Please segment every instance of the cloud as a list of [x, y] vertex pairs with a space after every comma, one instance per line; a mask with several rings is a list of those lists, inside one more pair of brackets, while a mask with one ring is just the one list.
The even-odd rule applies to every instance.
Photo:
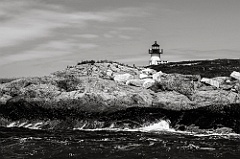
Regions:
[[[9, 47], [17, 44], [36, 39], [47, 37], [54, 36], [53, 31], [59, 28], [75, 27], [80, 29], [88, 26], [89, 22], [114, 22], [118, 20], [125, 19], [121, 17], [126, 17], [133, 16], [132, 14], [136, 12], [136, 9], [124, 8], [116, 10], [93, 12], [70, 11], [64, 12], [60, 9], [57, 10], [56, 7], [51, 10], [51, 6], [47, 8], [42, 7], [41, 9], [35, 7], [29, 8], [31, 5], [35, 6], [33, 1], [29, 5], [27, 2], [29, 1], [23, 1], [22, 3], [14, 1], [15, 3], [4, 1], [4, 8], [1, 12], [2, 17], [8, 18], [4, 16], [7, 15], [11, 17], [7, 20], [0, 20], [0, 33], [1, 37], [0, 42], [0, 47]], [[89, 35], [82, 35], [82, 37], [88, 38], [92, 38], [97, 36]], [[17, 10], [13, 13], [11, 11], [15, 9]]]
[[144, 28], [136, 27], [120, 27], [116, 28], [117, 30], [124, 31], [142, 31], [143, 29]]
[[[127, 17], [132, 17], [139, 10], [135, 8], [122, 8], [114, 10], [98, 11], [90, 12], [75, 10], [68, 10], [63, 7], [65, 6], [57, 5], [49, 5], [40, 1], [30, 1], [26, 0], [18, 1], [4, 1], [0, 2], [0, 47], [1, 53], [0, 65], [8, 64], [13, 62], [60, 56], [76, 51], [78, 49], [91, 49], [99, 46], [93, 42], [89, 43], [82, 42], [80, 38], [91, 39], [95, 39], [99, 37], [99, 35], [90, 33], [86, 34], [86, 29], [90, 27], [95, 23], [99, 25], [104, 25], [107, 23], [118, 22], [122, 20], [126, 20]], [[122, 30], [110, 31], [102, 36], [110, 38], [114, 36], [123, 39], [131, 39], [131, 37], [120, 33], [124, 30], [128, 30], [131, 29], [126, 27]], [[59, 29], [64, 29], [64, 32], [59, 32]], [[61, 39], [71, 39], [74, 41], [63, 40]]]
[[[107, 18], [100, 15], [96, 15], [92, 13], [88, 13], [78, 12], [73, 14], [71, 13], [65, 14], [67, 13], [59, 13], [51, 11], [33, 10], [31, 10], [14, 19], [6, 22], [1, 25], [0, 26], [0, 33], [1, 37], [0, 42], [0, 47], [6, 47], [20, 43], [30, 40], [38, 38], [48, 37], [53, 35], [53, 30], [59, 28], [69, 27], [74, 26], [79, 28], [83, 28], [87, 25], [87, 21], [97, 21], [102, 22], [100, 21], [106, 20], [107, 22]], [[86, 36], [91, 37], [88, 35], [84, 35], [86, 38]]]
[[167, 59], [165, 60], [173, 61], [190, 60], [200, 60], [209, 59], [226, 58], [231, 58], [238, 57], [240, 50], [227, 49], [209, 50], [203, 50], [185, 49], [173, 49], [169, 50], [165, 53], [162, 55]]
[[51, 30], [59, 27], [63, 27], [67, 25], [64, 23], [57, 20], [65, 17], [65, 15], [63, 14], [58, 14], [58, 15], [53, 12], [48, 11], [48, 12], [39, 11], [35, 10], [31, 10], [26, 13], [24, 13], [13, 19], [5, 22], [0, 25], [0, 33], [1, 37], [0, 42], [0, 47], [7, 47], [21, 43], [38, 38], [42, 38], [47, 36], [51, 36]]
[[71, 54], [80, 50], [87, 49], [92, 49], [97, 47], [99, 46], [93, 43], [80, 43], [80, 44], [72, 40], [56, 40], [54, 41], [50, 41], [47, 43], [40, 45], [37, 47], [31, 50], [20, 52], [16, 54], [8, 54], [4, 56], [2, 56], [0, 60], [0, 64], [3, 65], [9, 64], [15, 62], [25, 61], [32, 60], [48, 58], [52, 58], [64, 56]]
[[119, 35], [118, 37], [122, 39], [126, 39], [127, 40], [131, 39], [131, 37], [126, 35]]
[[92, 49], [98, 47], [98, 45], [90, 43], [81, 43], [83, 44], [79, 44], [78, 47], [80, 49]]
[[117, 30], [113, 30], [108, 32], [102, 35], [106, 38], [118, 38], [127, 40], [132, 39], [132, 37], [128, 35], [123, 35], [125, 34], [121, 32], [123, 31], [120, 31], [118, 28]]
[[100, 37], [99, 36], [95, 34], [79, 34], [81, 35], [76, 35], [76, 37], [84, 38], [88, 39], [92, 39]]
[[114, 36], [110, 34], [107, 33], [102, 35], [106, 38], [113, 38]]
[[[87, 57], [90, 58], [95, 58], [96, 56], [95, 52], [91, 54], [92, 50], [93, 49], [97, 48], [98, 53], [97, 57], [104, 57], [104, 54], [116, 49], [111, 48], [107, 49], [100, 46], [105, 46], [104, 40], [99, 40], [100, 35], [106, 38], [116, 38], [118, 42], [133, 38], [130, 33], [139, 29], [125, 25], [133, 18], [141, 17], [147, 15], [145, 10], [141, 8], [129, 7], [108, 7], [104, 10], [96, 6], [94, 10], [81, 9], [82, 6], [76, 7], [68, 6], [60, 2], [56, 1], [50, 4], [50, 2], [41, 0], [10, 0], [1, 0], [0, 5], [0, 68], [13, 68], [21, 64], [25, 65], [27, 67], [21, 68], [28, 70], [28, 66], [31, 66], [36, 61], [51, 61], [54, 59], [71, 59], [75, 60], [78, 56], [83, 59]], [[43, 65], [44, 68], [48, 69], [48, 66]], [[85, 54], [81, 53], [82, 49]], [[68, 2], [73, 4], [75, 2]]]

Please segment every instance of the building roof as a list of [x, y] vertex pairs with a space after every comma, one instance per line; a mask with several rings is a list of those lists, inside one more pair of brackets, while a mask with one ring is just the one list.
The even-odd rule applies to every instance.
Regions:
[[151, 46], [155, 47], [153, 46], [158, 46], [159, 47], [161, 45], [157, 44], [157, 41], [155, 41], [155, 43]]

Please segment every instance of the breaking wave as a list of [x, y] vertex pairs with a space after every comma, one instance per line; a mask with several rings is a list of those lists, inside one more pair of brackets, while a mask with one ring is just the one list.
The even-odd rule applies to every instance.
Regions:
[[11, 122], [6, 125], [6, 127], [10, 128], [15, 127], [33, 129], [53, 129], [62, 127], [63, 128], [77, 130], [87, 130], [91, 131], [98, 130], [107, 130], [128, 131], [147, 131], [145, 132], [152, 131], [174, 131], [174, 130], [170, 125], [170, 121], [168, 120], [160, 120], [153, 123], [145, 123], [141, 125], [136, 123], [134, 125], [134, 122], [130, 124], [129, 122], [127, 123], [121, 123], [117, 122], [107, 123], [99, 121], [75, 121], [72, 127], [70, 123], [68, 128], [67, 126], [66, 128], [66, 123], [59, 121], [53, 121], [47, 120], [49, 121], [17, 121]]
[[160, 120], [159, 122], [148, 125], [141, 128], [139, 128], [139, 130], [146, 131], [175, 131], [174, 129], [170, 127], [170, 121], [168, 120]]
[[171, 123], [170, 120], [165, 120], [161, 119], [161, 120], [155, 122], [149, 123], [147, 122], [141, 125], [137, 124], [128, 125], [130, 124], [128, 123], [123, 123], [119, 124], [118, 122], [113, 122], [110, 124], [106, 124], [105, 122], [95, 121], [76, 121], [74, 122], [74, 126], [70, 126], [69, 122], [67, 127], [65, 123], [61, 123], [61, 121], [49, 121], [51, 120], [43, 121], [17, 121], [11, 122], [6, 125], [7, 128], [24, 128], [36, 130], [59, 130], [57, 129], [64, 130], [62, 129], [81, 131], [127, 131], [132, 132], [136, 131], [143, 132], [159, 133], [166, 132], [172, 133], [185, 134], [192, 135], [198, 137], [204, 137], [215, 136], [213, 137], [220, 136], [218, 137], [236, 136], [240, 137], [240, 134], [232, 133], [219, 133], [208, 131], [204, 132], [195, 132], [183, 131], [175, 130], [175, 129], [171, 127]]

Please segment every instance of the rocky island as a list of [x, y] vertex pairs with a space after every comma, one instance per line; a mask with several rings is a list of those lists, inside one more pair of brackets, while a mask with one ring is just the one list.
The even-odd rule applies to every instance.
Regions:
[[198, 61], [190, 61], [170, 63], [156, 66], [141, 67], [129, 66], [117, 62], [107, 61], [83, 61], [74, 66], [69, 66], [64, 70], [55, 72], [48, 76], [40, 77], [32, 77], [20, 78], [0, 83], [0, 126], [5, 127], [16, 126], [20, 127], [46, 129], [75, 129], [80, 128], [85, 129], [110, 127], [125, 128], [134, 128], [153, 123], [163, 119], [169, 121], [171, 127], [177, 130], [188, 131], [205, 131], [228, 132], [240, 133], [240, 59], [218, 59], [220, 60]]

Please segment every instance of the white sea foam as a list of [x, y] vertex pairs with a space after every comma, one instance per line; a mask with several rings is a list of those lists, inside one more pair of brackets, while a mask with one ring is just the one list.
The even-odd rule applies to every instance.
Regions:
[[154, 133], [172, 133], [177, 134], [190, 135], [198, 137], [217, 136], [225, 138], [223, 137], [226, 137], [227, 138], [231, 136], [234, 137], [240, 137], [240, 134], [232, 133], [228, 133], [224, 134], [220, 133], [207, 132], [203, 134], [203, 133], [194, 132], [186, 131], [182, 131], [176, 130], [170, 126], [170, 121], [168, 120], [160, 120], [160, 121], [147, 125], [137, 128], [119, 128], [114, 126], [114, 124], [110, 124], [112, 125], [107, 128], [103, 128], [89, 129], [83, 128], [85, 127], [74, 128], [74, 130], [89, 131], [127, 131], [132, 132], [136, 131]]
[[5, 127], [9, 127], [7, 128], [16, 127], [20, 127], [32, 129], [40, 129], [40, 127], [45, 123], [43, 122], [39, 122], [35, 123], [29, 122], [24, 121], [26, 122], [22, 122], [16, 121], [18, 122], [12, 122]]
[[40, 126], [44, 125], [43, 124], [43, 122], [38, 122], [34, 124], [29, 128], [34, 129], [40, 129]]
[[101, 128], [89, 129], [84, 128], [85, 125], [81, 127], [76, 128], [72, 129], [75, 130], [92, 131], [105, 131], [103, 130], [112, 131], [134, 131], [151, 132], [158, 132], [162, 131], [173, 132], [177, 132], [172, 128], [170, 128], [170, 121], [168, 120], [161, 120], [157, 122], [149, 125], [145, 125], [141, 127], [137, 128], [123, 128], [115, 127], [115, 125], [113, 122], [109, 127], [105, 128]]
[[[200, 133], [196, 132], [182, 131], [176, 130], [172, 128], [171, 128], [169, 120], [162, 120], [137, 128], [121, 128], [117, 127], [113, 122], [109, 127], [103, 128], [87, 129], [86, 127], [87, 123], [85, 123], [80, 127], [76, 127], [72, 129], [74, 130], [93, 131], [132, 131], [149, 132], [153, 133], [164, 132], [177, 133], [181, 134], [192, 135], [198, 137], [220, 136], [224, 137], [224, 136], [228, 137], [229, 136], [240, 137], [240, 134], [232, 133], [222, 133], [210, 132]], [[24, 122], [15, 121], [8, 124], [6, 127], [10, 128], [13, 127], [22, 127], [30, 129], [41, 129], [42, 126], [48, 124], [48, 122], [42, 122], [44, 121], [38, 122], [28, 122], [24, 121]]]
[[8, 125], [7, 126], [8, 128], [13, 127], [17, 126], [16, 125], [16, 122], [13, 122]]
[[221, 137], [226, 136], [233, 136], [240, 137], [240, 134], [234, 133], [208, 133], [206, 134], [191, 134], [194, 136], [199, 137], [203, 137], [216, 136], [223, 136]]
[[32, 123], [28, 123], [30, 124], [27, 124], [23, 127], [28, 128], [32, 126]]
[[20, 124], [19, 123], [18, 127], [24, 127], [25, 124], [26, 126], [27, 122], [24, 122]]
[[145, 126], [141, 128], [138, 129], [141, 131], [172, 131], [170, 132], [175, 131], [174, 129], [170, 128], [170, 121], [168, 120], [160, 120], [159, 122], [146, 126]]

